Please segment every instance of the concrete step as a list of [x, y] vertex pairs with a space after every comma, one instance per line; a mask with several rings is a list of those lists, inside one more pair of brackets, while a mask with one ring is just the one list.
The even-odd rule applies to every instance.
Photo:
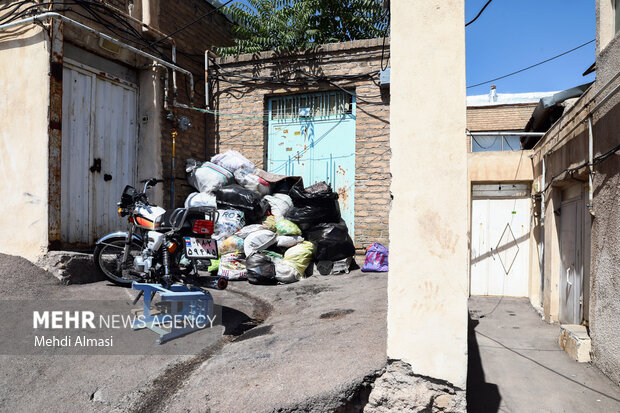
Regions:
[[567, 324], [565, 325], [561, 325], [559, 339], [558, 337], [558, 342], [561, 348], [574, 360], [581, 363], [590, 362], [591, 340], [588, 334], [585, 326], [579, 325], [571, 325]]

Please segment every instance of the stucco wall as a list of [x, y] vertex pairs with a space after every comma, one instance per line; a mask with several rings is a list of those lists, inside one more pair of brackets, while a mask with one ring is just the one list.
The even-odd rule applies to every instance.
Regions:
[[468, 178], [470, 182], [482, 183], [487, 182], [531, 182], [533, 178], [533, 171], [529, 157], [533, 151], [505, 151], [503, 152], [486, 152], [468, 153], [467, 157], [468, 167]]
[[41, 28], [30, 25], [25, 28], [20, 28], [6, 32], [0, 32], [0, 177], [0, 196], [2, 207], [0, 218], [0, 252], [16, 255], [20, 255], [32, 260], [44, 252], [48, 243], [48, 111], [50, 95], [49, 88], [49, 44], [47, 35]]
[[[597, 45], [596, 80], [594, 86], [579, 99], [550, 130], [534, 149], [535, 154], [533, 158], [534, 178], [539, 190], [550, 183], [551, 177], [555, 177], [556, 181], [547, 192], [545, 231], [545, 317], [550, 321], [557, 320], [559, 258], [556, 215], [562, 189], [568, 185], [582, 184], [588, 177], [586, 168], [575, 169], [572, 173], [565, 172], [567, 168], [578, 167], [588, 160], [588, 137], [587, 118], [592, 115], [593, 127], [593, 154], [595, 158], [593, 194], [593, 217], [591, 221], [591, 250], [589, 259], [585, 256], [584, 265], [590, 264], [589, 286], [584, 286], [584, 292], [590, 291], [589, 302], [585, 296], [584, 303], [590, 307], [583, 312], [589, 316], [589, 330], [592, 341], [592, 361], [616, 383], [620, 382], [620, 306], [620, 281], [618, 269], [620, 265], [620, 205], [618, 189], [620, 185], [620, 154], [612, 154], [604, 160], [596, 160], [620, 144], [620, 93], [610, 94], [620, 82], [618, 78], [610, 83], [620, 69], [620, 37], [613, 34], [613, 8], [610, 1], [598, 0], [597, 5]], [[542, 184], [542, 157], [546, 154], [547, 180]], [[586, 218], [589, 223], [589, 213], [585, 210]]]
[[[391, 169], [393, 175], [391, 189], [394, 198], [390, 215], [390, 269], [388, 285], [388, 358], [403, 360], [410, 364], [414, 373], [445, 380], [461, 388], [465, 388], [467, 365], [467, 301], [468, 293], [467, 248], [467, 157], [462, 145], [453, 144], [465, 140], [466, 114], [465, 77], [464, 1], [460, 0], [428, 0], [415, 3], [415, 8], [406, 2], [392, 2], [392, 105], [390, 142], [392, 150]], [[420, 150], [427, 147], [432, 138], [432, 151]], [[414, 108], [410, 102], [423, 102]]]
[[[620, 154], [616, 154], [595, 166], [594, 193], [594, 218], [592, 222], [591, 247], [591, 259], [590, 332], [592, 340], [592, 361], [616, 383], [620, 383], [620, 248]], [[594, 156], [603, 154], [620, 144], [620, 94], [616, 92], [594, 115]], [[597, 58], [596, 90], [601, 92], [597, 102], [601, 101], [620, 83], [618, 79], [607, 85], [620, 70], [620, 36], [616, 35], [607, 45]]]

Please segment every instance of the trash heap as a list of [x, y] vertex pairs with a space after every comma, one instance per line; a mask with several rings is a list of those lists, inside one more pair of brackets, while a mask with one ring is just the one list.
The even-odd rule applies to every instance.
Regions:
[[304, 188], [302, 178], [272, 174], [259, 169], [239, 152], [231, 150], [212, 157], [210, 162], [201, 163], [192, 159], [187, 160], [188, 182], [199, 191], [188, 195], [184, 207], [210, 206], [216, 207], [219, 213], [212, 238], [217, 241], [220, 257], [219, 261], [213, 261], [209, 270], [230, 280], [247, 280], [251, 283], [260, 284], [292, 283], [313, 274], [315, 270], [324, 275], [348, 271], [355, 254], [355, 247], [349, 235], [347, 225], [341, 218], [337, 195], [325, 181]]

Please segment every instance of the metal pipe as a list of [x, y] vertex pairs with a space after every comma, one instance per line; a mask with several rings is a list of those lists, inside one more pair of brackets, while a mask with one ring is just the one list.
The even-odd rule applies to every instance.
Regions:
[[593, 139], [594, 141], [593, 133], [593, 129], [592, 116], [588, 116], [589, 138], [588, 147], [589, 153], [588, 164], [589, 168], [588, 181], [589, 185], [588, 196], [588, 202], [587, 206], [589, 211], [591, 215], [594, 215], [593, 206], [593, 177], [594, 173], [593, 162]]
[[545, 132], [465, 132], [469, 136], [528, 136], [539, 137], [544, 136]]
[[543, 155], [542, 162], [542, 167], [541, 192], [540, 190], [541, 198], [540, 227], [540, 270], [539, 293], [539, 297], [541, 304], [545, 301], [543, 295], [544, 291], [545, 257], [545, 234], [544, 230], [545, 226], [545, 189], [544, 191], [546, 176], [546, 163], [545, 159], [546, 155]]
[[[173, 89], [173, 107], [174, 105], [175, 107], [178, 94], [177, 87], [176, 73], [173, 71], [172, 75]], [[176, 47], [172, 46], [172, 60], [175, 65], [176, 63]]]
[[[189, 77], [192, 84], [193, 84], [193, 73], [174, 64], [169, 63], [164, 60], [122, 42], [116, 39], [76, 21], [56, 12], [47, 12], [39, 15], [0, 25], [0, 31], [20, 25], [43, 20], [47, 18], [51, 19], [55, 18], [99, 36], [132, 52], [156, 62], [172, 70], [174, 75], [177, 71]], [[176, 59], [176, 48], [173, 44], [173, 55]]]
[[209, 85], [208, 81], [209, 61], [209, 53], [207, 50], [205, 53], [205, 106], [206, 108], [210, 108]]

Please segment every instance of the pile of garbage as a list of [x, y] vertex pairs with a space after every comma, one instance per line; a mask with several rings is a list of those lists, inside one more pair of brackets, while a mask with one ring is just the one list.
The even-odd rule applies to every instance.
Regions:
[[303, 178], [272, 174], [257, 168], [239, 152], [231, 150], [212, 157], [210, 162], [199, 162], [193, 159], [187, 160], [188, 182], [199, 191], [188, 195], [184, 207], [210, 206], [218, 209], [218, 217], [212, 238], [217, 241], [220, 259], [212, 261], [210, 270], [230, 280], [247, 280], [255, 284], [293, 283], [312, 274], [316, 271], [323, 275], [348, 272], [356, 251], [346, 224], [341, 217], [337, 195], [325, 181], [304, 188]]

